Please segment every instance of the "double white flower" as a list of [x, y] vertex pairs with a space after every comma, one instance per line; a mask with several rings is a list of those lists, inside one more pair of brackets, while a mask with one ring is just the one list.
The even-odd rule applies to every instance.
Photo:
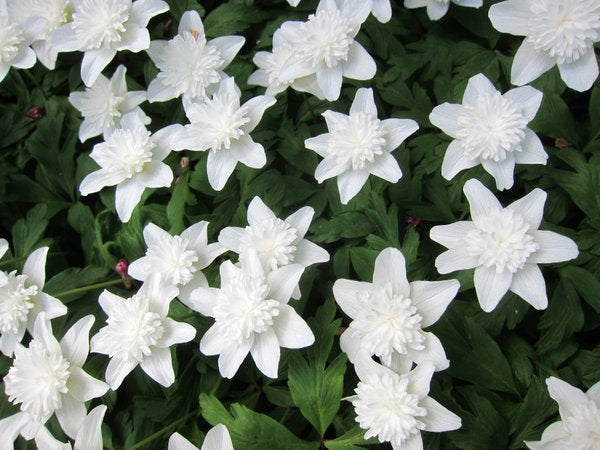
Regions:
[[21, 28], [21, 26], [12, 16], [7, 5], [6, 0], [0, 0], [0, 82], [4, 79], [11, 67], [22, 69], [30, 68], [36, 63], [36, 56], [33, 50], [29, 46], [33, 38]]

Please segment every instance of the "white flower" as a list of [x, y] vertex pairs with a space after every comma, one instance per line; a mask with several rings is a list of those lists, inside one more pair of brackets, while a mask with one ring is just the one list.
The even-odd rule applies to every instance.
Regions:
[[551, 450], [555, 449], [584, 450], [592, 450], [600, 448], [600, 381], [593, 385], [586, 393], [555, 377], [549, 377], [546, 382], [550, 396], [558, 403], [561, 420], [549, 425], [542, 435], [541, 441], [524, 443], [532, 450]]
[[207, 232], [208, 222], [201, 221], [184, 230], [180, 235], [172, 236], [167, 232], [152, 223], [147, 224], [143, 231], [144, 239], [148, 248], [145, 256], [132, 262], [128, 268], [128, 274], [135, 279], [144, 281], [154, 274], [159, 275], [163, 283], [177, 287], [179, 291], [178, 298], [188, 306], [190, 293], [199, 286], [208, 286], [206, 278], [201, 271], [212, 263], [214, 259], [226, 250], [218, 243], [207, 244]]
[[204, 32], [204, 28], [197, 11], [193, 10], [184, 13], [179, 24], [178, 35], [169, 41], [152, 41], [147, 52], [154, 63], [160, 70], [157, 76], [150, 84], [148, 88], [148, 98], [150, 102], [165, 101], [176, 98], [182, 94], [185, 102], [203, 101], [212, 93], [218, 84], [226, 75], [223, 71], [231, 62], [244, 44], [245, 40], [242, 36], [221, 36], [207, 42]]
[[12, 433], [15, 437], [19, 432], [26, 440], [36, 436], [45, 422], [55, 413], [64, 432], [71, 438], [75, 438], [86, 416], [85, 402], [104, 395], [108, 389], [107, 384], [90, 376], [82, 369], [89, 352], [88, 336], [95, 317], [89, 314], [76, 322], [65, 334], [59, 343], [53, 335], [50, 323], [43, 312], [37, 318], [33, 332], [33, 338], [27, 349], [19, 344], [15, 349], [15, 359], [4, 380], [6, 394], [11, 402], [19, 405], [26, 418], [13, 418]]
[[260, 168], [266, 164], [266, 155], [262, 145], [253, 141], [250, 134], [259, 123], [265, 110], [277, 101], [271, 96], [256, 96], [240, 106], [240, 92], [235, 83], [233, 78], [227, 78], [220, 82], [218, 91], [214, 93], [211, 99], [201, 103], [194, 103], [185, 105], [186, 114], [191, 123], [184, 128], [175, 141], [175, 150], [189, 149], [195, 151], [209, 151], [207, 162], [207, 172], [210, 185], [216, 190], [222, 190], [239, 161], [249, 167]]
[[48, 247], [42, 247], [31, 253], [26, 260], [21, 275], [13, 271], [1, 277], [0, 288], [0, 333], [0, 351], [7, 356], [12, 356], [15, 347], [22, 339], [26, 330], [33, 331], [37, 317], [43, 312], [48, 320], [67, 314], [67, 309], [63, 303], [42, 291], [45, 281], [45, 267]]
[[392, 367], [401, 373], [408, 372], [414, 362], [418, 364], [430, 360], [438, 371], [445, 369], [449, 366], [441, 341], [432, 333], [423, 331], [422, 327], [428, 327], [437, 321], [456, 294], [460, 285], [457, 280], [450, 280], [434, 282], [422, 281], [408, 282], [406, 275], [406, 264], [402, 253], [394, 248], [387, 248], [380, 253], [376, 259], [372, 283], [340, 279], [334, 283], [333, 290], [335, 300], [344, 312], [353, 319], [346, 331], [341, 335], [340, 346], [353, 362], [356, 352], [365, 351], [369, 357], [376, 355], [386, 367]]
[[29, 46], [33, 38], [26, 36], [19, 24], [12, 19], [10, 12], [7, 7], [6, 0], [0, 0], [0, 82], [4, 79], [11, 67], [22, 69], [30, 68], [36, 63], [36, 57], [34, 52]]
[[[233, 450], [233, 445], [227, 428], [222, 424], [218, 424], [209, 430], [206, 435], [200, 450]], [[186, 439], [178, 433], [174, 433], [169, 437], [168, 450], [198, 450], [198, 448], [192, 444]]]
[[438, 432], [455, 430], [461, 427], [461, 419], [428, 395], [431, 378], [435, 369], [431, 362], [424, 362], [408, 373], [400, 375], [368, 358], [363, 358], [356, 361], [354, 366], [360, 381], [355, 391], [356, 395], [348, 398], [352, 402], [357, 416], [355, 420], [366, 432], [363, 438], [377, 437], [381, 443], [390, 442], [394, 450], [415, 449], [423, 449], [421, 431]]
[[51, 43], [58, 52], [83, 51], [84, 55], [81, 68], [81, 77], [86, 86], [91, 86], [105, 67], [109, 64], [118, 51], [127, 50], [136, 53], [148, 48], [150, 44], [150, 37], [146, 26], [151, 18], [168, 10], [168, 4], [161, 0], [73, 0], [72, 20], [56, 30], [51, 39]]
[[513, 185], [513, 174], [515, 163], [528, 164], [545, 164], [548, 157], [539, 138], [526, 126], [536, 115], [542, 100], [543, 93], [529, 86], [515, 88], [502, 95], [482, 73], [470, 78], [464, 93], [462, 105], [445, 103], [435, 107], [429, 117], [430, 121], [454, 139], [447, 149], [442, 165], [442, 176], [449, 180], [462, 170], [481, 164], [485, 170], [493, 176], [498, 190], [510, 189]]
[[440, 20], [448, 11], [450, 2], [454, 3], [461, 6], [478, 8], [482, 6], [484, 0], [404, 0], [404, 6], [408, 8], [414, 8], [427, 7], [427, 14], [430, 20]]
[[314, 74], [321, 92], [326, 99], [332, 101], [339, 98], [343, 77], [359, 80], [369, 80], [375, 75], [376, 69], [375, 61], [368, 53], [354, 38], [372, 9], [372, 0], [321, 0], [315, 14], [311, 14], [306, 22], [289, 21], [281, 25], [280, 32], [284, 40], [290, 43], [296, 53], [285, 69], [280, 72], [279, 77], [282, 82], [296, 80]]
[[146, 100], [146, 93], [142, 91], [136, 91], [128, 92], [125, 78], [126, 70], [125, 66], [119, 65], [110, 80], [100, 74], [91, 87], [86, 88], [85, 92], [72, 92], [69, 96], [69, 101], [82, 115], [84, 119], [79, 130], [79, 141], [84, 142], [90, 138], [112, 131], [120, 126], [123, 115], [132, 112], [138, 113], [146, 125], [150, 123], [150, 119], [146, 116], [138, 105]]
[[377, 110], [374, 102], [372, 89], [361, 88], [357, 91], [348, 116], [328, 109], [323, 114], [330, 132], [305, 140], [305, 146], [314, 151], [324, 158], [315, 170], [315, 177], [320, 184], [327, 178], [336, 177], [342, 205], [346, 204], [358, 193], [371, 174], [395, 184], [401, 177], [402, 173], [396, 160], [390, 153], [402, 143], [407, 137], [418, 129], [417, 123], [409, 119], [387, 119], [382, 121], [377, 118]]
[[303, 319], [287, 303], [304, 269], [300, 264], [290, 264], [265, 274], [256, 251], [250, 251], [247, 257], [241, 261], [241, 268], [228, 261], [223, 262], [220, 267], [221, 289], [200, 287], [191, 294], [194, 309], [206, 316], [214, 317], [215, 322], [202, 338], [200, 342], [200, 351], [206, 355], [219, 355], [218, 363], [220, 375], [228, 379], [233, 377], [248, 353], [252, 355], [257, 367], [262, 373], [271, 378], [277, 377], [280, 354], [280, 346], [286, 348], [304, 348], [314, 343], [314, 335]]
[[561, 77], [567, 86], [577, 91], [585, 91], [591, 88], [599, 73], [598, 65], [593, 44], [600, 41], [600, 3], [596, 0], [509, 0], [492, 5], [489, 11], [489, 17], [495, 29], [502, 32], [526, 37], [515, 54], [511, 70], [511, 82], [516, 85], [524, 85], [536, 79], [557, 64]]
[[142, 115], [133, 112], [125, 115], [121, 118], [121, 128], [108, 133], [104, 142], [95, 145], [90, 156], [101, 168], [91, 173], [86, 176], [79, 187], [81, 195], [85, 196], [98, 191], [107, 186], [116, 186], [115, 203], [116, 210], [121, 221], [126, 223], [130, 218], [132, 213], [146, 187], [154, 188], [167, 187], [172, 183], [173, 173], [170, 167], [162, 162], [172, 150], [172, 139], [181, 129], [182, 125], [173, 125], [165, 127], [153, 134], [146, 130]]
[[190, 341], [195, 337], [196, 329], [189, 324], [177, 322], [167, 316], [170, 302], [179, 293], [175, 287], [162, 285], [160, 277], [153, 276], [147, 279], [137, 293], [129, 298], [125, 299], [106, 290], [99, 297], [99, 304], [108, 317], [107, 323], [91, 340], [91, 352], [107, 354], [110, 358], [105, 377], [112, 390], [116, 390], [125, 378], [138, 364], [148, 376], [167, 388], [174, 382], [174, 374], [169, 346]]
[[448, 225], [436, 226], [431, 229], [430, 238], [450, 249], [438, 256], [435, 262], [438, 271], [443, 274], [459, 270], [475, 268], [474, 280], [477, 297], [483, 310], [490, 313], [509, 289], [537, 309], [545, 309], [548, 302], [543, 275], [537, 264], [567, 261], [577, 257], [578, 251], [575, 241], [551, 231], [537, 230], [542, 219], [546, 193], [538, 187], [524, 197], [503, 208], [495, 196], [476, 179], [466, 181], [463, 189], [470, 206], [472, 221], [461, 221]]

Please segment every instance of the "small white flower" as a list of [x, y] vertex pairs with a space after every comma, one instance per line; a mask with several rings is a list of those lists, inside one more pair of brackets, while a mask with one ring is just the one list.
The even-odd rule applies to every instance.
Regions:
[[128, 274], [135, 279], [144, 281], [154, 274], [159, 275], [163, 283], [177, 287], [179, 291], [178, 298], [188, 306], [190, 302], [189, 298], [191, 292], [199, 286], [208, 286], [206, 278], [201, 271], [212, 263], [214, 259], [226, 250], [218, 243], [207, 244], [207, 232], [208, 222], [201, 221], [184, 230], [181, 235], [173, 236], [152, 223], [147, 224], [143, 231], [144, 238], [148, 248], [144, 257], [134, 261], [128, 266]]
[[515, 163], [528, 164], [545, 164], [548, 157], [539, 138], [526, 126], [535, 116], [541, 103], [543, 94], [534, 88], [527, 86], [515, 88], [502, 95], [482, 73], [470, 78], [464, 93], [462, 105], [445, 103], [434, 108], [429, 117], [430, 121], [454, 139], [447, 149], [442, 165], [442, 176], [449, 180], [462, 170], [481, 164], [485, 170], [493, 176], [498, 190], [510, 189], [514, 184], [513, 175]]
[[146, 100], [146, 93], [142, 91], [136, 91], [128, 92], [125, 78], [126, 72], [125, 66], [119, 65], [110, 80], [100, 74], [91, 87], [86, 88], [85, 92], [72, 92], [69, 96], [69, 101], [82, 115], [84, 119], [79, 130], [79, 141], [84, 142], [90, 138], [112, 131], [120, 126], [123, 115], [132, 112], [138, 114], [146, 125], [150, 123], [150, 119], [146, 116], [138, 105]]
[[395, 184], [403, 175], [397, 162], [391, 154], [407, 137], [418, 129], [417, 123], [409, 119], [387, 119], [382, 121], [377, 118], [377, 110], [374, 102], [372, 89], [361, 88], [357, 91], [348, 116], [328, 109], [323, 114], [330, 132], [305, 140], [305, 146], [314, 151], [324, 158], [315, 170], [315, 177], [320, 184], [327, 178], [336, 177], [342, 205], [347, 204], [360, 190], [371, 174]]
[[[200, 450], [233, 450], [233, 445], [227, 428], [222, 424], [218, 424], [209, 430], [206, 435]], [[198, 448], [192, 444], [186, 439], [178, 433], [174, 433], [169, 437], [168, 450], [198, 450]]]
[[156, 15], [166, 11], [170, 8], [167, 3], [161, 0], [73, 0], [73, 7], [72, 20], [56, 30], [51, 39], [51, 43], [58, 52], [83, 51], [84, 55], [81, 68], [81, 77], [86, 86], [91, 86], [105, 67], [109, 64], [118, 51], [127, 50], [136, 53], [148, 48], [150, 44], [150, 37], [146, 27], [150, 19]]
[[304, 270], [300, 264], [286, 265], [266, 274], [255, 251], [250, 251], [247, 257], [241, 261], [241, 267], [237, 267], [230, 261], [223, 262], [220, 267], [221, 289], [200, 287], [191, 294], [194, 309], [204, 315], [213, 317], [215, 322], [202, 338], [200, 342], [200, 351], [206, 355], [219, 355], [218, 364], [221, 377], [232, 378], [249, 352], [260, 371], [271, 379], [277, 377], [280, 354], [280, 347], [296, 349], [310, 346], [314, 341], [314, 335], [303, 319], [287, 303]]
[[483, 0], [404, 0], [404, 6], [408, 8], [414, 8], [427, 7], [427, 14], [430, 20], [440, 20], [448, 11], [450, 2], [461, 6], [478, 8], [483, 5]]
[[116, 390], [125, 378], [138, 364], [148, 376], [167, 388], [174, 382], [174, 374], [169, 346], [191, 341], [196, 333], [195, 328], [186, 323], [177, 322], [167, 316], [170, 302], [179, 293], [175, 287], [163, 285], [159, 276], [151, 276], [133, 297], [125, 299], [106, 290], [99, 297], [99, 304], [107, 315], [107, 324], [91, 340], [91, 352], [107, 354], [110, 358], [105, 377], [112, 390]]
[[36, 56], [33, 50], [29, 46], [33, 38], [26, 35], [19, 24], [12, 18], [5, 0], [0, 0], [0, 82], [4, 79], [11, 67], [22, 69], [30, 68], [36, 63]]
[[550, 376], [546, 381], [550, 397], [558, 403], [561, 420], [549, 425], [542, 435], [541, 441], [534, 442], [530, 441], [525, 443], [531, 450], [558, 449], [581, 450], [592, 450], [600, 448], [600, 381], [595, 384], [585, 393], [560, 379]]
[[494, 309], [509, 289], [537, 309], [546, 309], [548, 302], [543, 275], [537, 264], [567, 261], [577, 257], [578, 251], [575, 241], [551, 231], [537, 230], [542, 219], [546, 193], [538, 188], [504, 208], [492, 193], [476, 179], [466, 181], [463, 189], [470, 206], [472, 221], [461, 221], [448, 225], [436, 226], [431, 229], [430, 238], [450, 249], [437, 257], [435, 264], [439, 272], [443, 274], [455, 271], [475, 268], [474, 281], [477, 297], [483, 310], [489, 312]]
[[235, 83], [233, 78], [227, 78], [220, 82], [218, 91], [214, 93], [211, 99], [201, 103], [194, 103], [185, 105], [186, 114], [191, 123], [186, 125], [175, 141], [175, 150], [209, 151], [207, 162], [207, 172], [210, 185], [216, 190], [222, 190], [238, 162], [252, 168], [262, 168], [266, 163], [266, 155], [262, 145], [253, 141], [250, 134], [259, 123], [266, 109], [275, 103], [275, 97], [265, 95], [254, 97], [240, 106], [240, 92]]
[[598, 64], [593, 45], [600, 41], [600, 3], [596, 0], [509, 0], [492, 5], [489, 11], [489, 17], [495, 29], [502, 32], [525, 37], [514, 58], [511, 70], [511, 83], [520, 86], [531, 82], [557, 64], [561, 77], [567, 86], [577, 91], [585, 91], [591, 88], [599, 73]]
[[202, 21], [197, 11], [193, 10], [184, 13], [179, 24], [178, 35], [169, 41], [152, 41], [147, 52], [154, 63], [160, 70], [157, 76], [150, 84], [148, 88], [148, 98], [150, 102], [165, 101], [176, 98], [183, 95], [184, 102], [204, 101], [214, 90], [218, 84], [226, 75], [223, 71], [231, 62], [244, 44], [245, 40], [242, 36], [221, 36], [207, 42]]
[[42, 291], [45, 281], [45, 267], [48, 247], [43, 247], [36, 250], [29, 255], [25, 263], [21, 275], [13, 271], [1, 277], [0, 288], [0, 333], [0, 351], [7, 356], [12, 356], [15, 347], [22, 339], [27, 329], [32, 334], [37, 317], [43, 312], [48, 320], [67, 314], [67, 309], [63, 303]]
[[173, 179], [173, 173], [170, 167], [162, 162], [168, 155], [172, 148], [172, 139], [181, 129], [182, 125], [173, 125], [165, 127], [151, 135], [145, 126], [143, 117], [135, 112], [131, 112], [121, 117], [121, 128], [108, 133], [104, 142], [95, 145], [90, 156], [101, 168], [91, 173], [86, 176], [79, 187], [81, 195], [85, 196], [98, 191], [107, 186], [116, 186], [115, 205], [119, 218], [123, 222], [128, 222], [135, 207], [139, 202], [145, 188], [169, 187]]

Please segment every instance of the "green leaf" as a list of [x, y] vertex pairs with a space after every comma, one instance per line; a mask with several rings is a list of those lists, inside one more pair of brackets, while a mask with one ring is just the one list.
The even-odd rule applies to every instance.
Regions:
[[264, 12], [255, 7], [232, 2], [228, 2], [217, 7], [206, 16], [203, 22], [205, 30], [206, 36], [211, 37], [241, 33], [252, 24], [262, 22], [266, 16]]
[[325, 440], [324, 444], [327, 449], [334, 450], [340, 450], [360, 448], [359, 444], [365, 445], [370, 444], [375, 444], [378, 442], [376, 438], [372, 438], [366, 441], [364, 437], [366, 430], [356, 426], [342, 435], [334, 439], [329, 440]]
[[187, 172], [180, 177], [175, 185], [171, 198], [167, 205], [167, 216], [169, 220], [170, 228], [170, 233], [174, 235], [182, 232], [185, 227], [184, 221], [185, 211], [185, 206], [190, 193], [188, 184], [189, 182], [189, 172]]
[[561, 279], [566, 279], [582, 298], [600, 314], [600, 282], [597, 278], [584, 268], [575, 266], [566, 266], [560, 269]]
[[375, 260], [379, 253], [378, 251], [366, 248], [355, 247], [349, 249], [350, 258], [354, 269], [362, 281], [371, 281], [373, 276], [374, 266]]
[[28, 211], [25, 219], [19, 219], [15, 224], [12, 229], [14, 252], [15, 257], [27, 256], [42, 236], [48, 224], [48, 220], [46, 218], [47, 208], [45, 204], [39, 204]]
[[[44, 291], [52, 295], [69, 290], [94, 284], [104, 280], [108, 274], [108, 269], [101, 267], [90, 266], [83, 268], [69, 268], [60, 272], [48, 280], [45, 284]], [[86, 295], [86, 292], [79, 292], [60, 299], [64, 304]], [[116, 280], [118, 278], [115, 273]]]
[[316, 242], [333, 242], [342, 238], [353, 238], [366, 236], [373, 232], [375, 227], [371, 220], [363, 213], [352, 211], [340, 213], [330, 220], [323, 220], [315, 221], [312, 229], [315, 233], [313, 239]]

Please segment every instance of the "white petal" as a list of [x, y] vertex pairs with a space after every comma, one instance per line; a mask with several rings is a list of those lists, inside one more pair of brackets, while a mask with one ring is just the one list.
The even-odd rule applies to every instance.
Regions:
[[591, 88], [598, 76], [599, 70], [597, 59], [593, 47], [591, 47], [586, 53], [581, 56], [578, 60], [571, 63], [563, 63], [558, 65], [561, 77], [567, 86], [577, 91], [582, 92], [586, 91]]
[[413, 304], [417, 309], [422, 318], [421, 327], [428, 327], [437, 321], [457, 294], [460, 284], [457, 280], [445, 280], [436, 282], [424, 281], [417, 281], [410, 283], [410, 295]]
[[[209, 356], [219, 354], [221, 353], [223, 349], [227, 344], [219, 332], [219, 328], [214, 324], [212, 327], [208, 329], [201, 339], [200, 344], [200, 351], [205, 355]], [[249, 351], [249, 349], [245, 352]]]
[[375, 18], [381, 23], [388, 23], [392, 16], [392, 11], [391, 4], [390, 0], [373, 0], [373, 6], [372, 13]]
[[485, 75], [480, 73], [474, 76], [469, 79], [463, 97], [463, 104], [468, 105], [476, 105], [479, 98], [488, 95], [493, 95], [498, 91]]
[[117, 185], [115, 197], [115, 206], [119, 219], [124, 223], [129, 221], [134, 209], [141, 199], [141, 197], [145, 187], [139, 183], [134, 179], [129, 179]]
[[274, 323], [273, 327], [279, 343], [281, 347], [294, 349], [308, 347], [314, 343], [315, 338], [311, 330], [306, 323], [290, 305], [282, 305], [280, 308], [280, 314], [274, 318]]
[[6, 239], [0, 238], [0, 258], [8, 251], [9, 247], [9, 245]]
[[454, 248], [459, 249], [465, 246], [464, 236], [471, 231], [476, 229], [472, 221], [459, 221], [448, 225], [441, 225], [433, 227], [430, 232], [430, 238], [434, 241], [448, 248]]
[[373, 286], [382, 287], [389, 283], [392, 285], [394, 294], [401, 294], [408, 298], [410, 294], [410, 289], [406, 274], [406, 264], [404, 256], [398, 249], [389, 247], [380, 252], [375, 261], [373, 277]]
[[68, 330], [60, 341], [63, 357], [67, 359], [72, 366], [82, 367], [86, 360], [89, 353], [89, 332], [95, 320], [94, 315], [87, 315], [79, 320]]
[[45, 281], [45, 268], [47, 255], [49, 248], [47, 247], [41, 247], [30, 254], [24, 264], [22, 273], [28, 277], [31, 284], [35, 284], [39, 289], [43, 288]]
[[81, 49], [82, 44], [74, 30], [72, 21], [54, 31], [51, 40], [51, 45], [59, 52], [64, 52], [77, 51]]
[[130, 18], [135, 20], [138, 25], [145, 27], [151, 18], [159, 14], [169, 10], [169, 5], [165, 2], [161, 0], [137, 0], [132, 3], [131, 17]]
[[355, 41], [354, 41], [349, 45], [348, 59], [340, 65], [343, 67], [343, 76], [351, 79], [360, 80], [369, 80], [373, 78], [376, 72], [377, 68], [376, 64], [372, 56], [366, 51], [362, 45]]
[[232, 379], [250, 350], [253, 343], [253, 339], [248, 339], [239, 344], [236, 342], [233, 343], [229, 342], [224, 345], [218, 360], [219, 371], [222, 377]]
[[137, 175], [136, 180], [137, 183], [150, 188], [169, 187], [173, 179], [173, 173], [170, 167], [161, 161], [151, 161], [144, 166], [144, 170]]
[[245, 38], [241, 36], [222, 36], [211, 40], [208, 45], [212, 46], [218, 49], [221, 55], [221, 57], [224, 61], [223, 68], [230, 64], [239, 51], [243, 46], [245, 42]]
[[210, 150], [208, 155], [207, 166], [207, 173], [210, 185], [215, 190], [220, 191], [225, 185], [230, 176], [233, 172], [237, 163], [237, 159], [228, 152], [226, 151], [218, 151]]
[[122, 383], [124, 379], [138, 364], [138, 362], [134, 360], [124, 360], [114, 357], [110, 359], [107, 367], [105, 375], [106, 382], [107, 382], [112, 390], [116, 391]]
[[479, 265], [479, 261], [477, 257], [469, 255], [464, 248], [459, 248], [455, 249], [449, 249], [438, 256], [435, 261], [435, 266], [440, 274], [446, 274], [455, 271], [471, 269]]
[[529, 28], [529, 20], [534, 17], [530, 9], [531, 1], [515, 0], [507, 0], [493, 5], [490, 7], [488, 15], [493, 27], [500, 32], [507, 33], [519, 36], [523, 36], [527, 35]]
[[525, 130], [525, 137], [521, 143], [522, 151], [514, 154], [516, 164], [546, 164], [548, 157], [547, 153], [545, 151], [542, 143], [536, 134], [527, 127]]
[[170, 347], [171, 345], [188, 342], [194, 339], [197, 330], [192, 326], [186, 323], [181, 322], [177, 322], [168, 317], [163, 321], [162, 325], [164, 332], [160, 339], [155, 346], [160, 347]]
[[337, 183], [340, 196], [340, 200], [343, 205], [347, 204], [352, 198], [358, 194], [366, 182], [369, 176], [369, 172], [363, 169], [361, 170], [355, 170], [342, 173], [337, 177]]
[[486, 312], [491, 312], [499, 303], [511, 286], [513, 279], [513, 274], [507, 270], [497, 273], [495, 267], [490, 267], [480, 266], [475, 269], [474, 278], [475, 289], [481, 308]]
[[431, 379], [435, 370], [433, 363], [425, 361], [417, 366], [410, 372], [408, 373], [409, 385], [409, 392], [416, 395], [421, 399], [427, 396], [428, 392], [429, 392]]
[[11, 62], [11, 65], [16, 68], [23, 69], [32, 68], [36, 61], [36, 55], [34, 51], [29, 47], [23, 47]]
[[272, 329], [269, 329], [261, 333], [255, 334], [254, 343], [250, 350], [252, 357], [254, 360], [258, 369], [266, 376], [272, 378], [277, 378], [279, 360], [280, 358], [280, 349], [277, 337]]
[[107, 408], [105, 405], [99, 405], [90, 411], [90, 412], [84, 419], [81, 427], [77, 433], [74, 446], [74, 450], [103, 450], [103, 445], [101, 429], [102, 422]]
[[266, 163], [266, 156], [264, 148], [261, 144], [254, 142], [250, 136], [246, 135], [232, 143], [231, 147], [229, 150], [233, 158], [234, 158], [246, 166], [257, 169], [263, 167]]
[[116, 54], [115, 50], [109, 48], [103, 49], [88, 50], [84, 54], [81, 67], [81, 77], [84, 83], [88, 87], [92, 85], [105, 67], [109, 64]]
[[13, 443], [20, 433], [22, 428], [28, 424], [30, 420], [29, 414], [22, 412], [20, 412], [0, 420], [0, 436], [2, 436], [4, 442], [0, 442], [0, 450], [14, 450]]
[[449, 8], [449, 3], [440, 3], [436, 1], [430, 1], [427, 5], [427, 14], [430, 19], [434, 21], [438, 20], [444, 16], [447, 12]]
[[292, 264], [280, 267], [274, 271], [267, 274], [267, 283], [270, 289], [269, 298], [275, 299], [283, 304], [288, 302], [296, 285], [297, 285], [304, 270], [304, 267], [299, 264]]
[[370, 173], [391, 183], [396, 183], [402, 176], [402, 172], [395, 158], [391, 154], [387, 153], [383, 153], [373, 162], [369, 169]]
[[197, 32], [200, 37], [205, 34], [204, 26], [200, 17], [197, 11], [193, 10], [185, 11], [181, 17], [178, 27], [178, 34], [183, 35], [185, 31], [193, 30]]
[[530, 86], [521, 86], [504, 93], [503, 97], [521, 106], [523, 115], [530, 121], [534, 119], [543, 99], [543, 93], [540, 91]]
[[535, 308], [539, 310], [547, 308], [548, 302], [545, 283], [543, 276], [539, 267], [535, 264], [525, 264], [523, 268], [514, 274], [510, 290], [521, 297]]
[[148, 86], [147, 93], [147, 98], [150, 103], [155, 102], [162, 102], [177, 98], [180, 94], [175, 87], [169, 85], [165, 85], [160, 78], [154, 78]]
[[423, 345], [426, 347], [420, 351], [409, 350], [407, 356], [410, 356], [413, 361], [417, 364], [421, 364], [424, 362], [429, 362], [433, 364], [436, 371], [446, 370], [449, 366], [449, 361], [446, 357], [444, 349], [440, 340], [432, 333], [426, 331], [424, 334], [425, 338]]
[[514, 181], [513, 177], [515, 162], [514, 155], [510, 153], [506, 155], [506, 159], [498, 162], [487, 159], [481, 159], [481, 163], [484, 169], [493, 176], [496, 182], [496, 188], [500, 191], [512, 188]]
[[170, 350], [169, 348], [161, 348], [153, 347], [151, 355], [145, 356], [139, 366], [154, 380], [163, 386], [168, 387], [172, 385], [175, 379]]
[[459, 129], [457, 118], [461, 116], [464, 110], [463, 106], [459, 104], [443, 103], [435, 107], [430, 114], [429, 117], [430, 122], [435, 126], [439, 128], [446, 134], [454, 138], [457, 138], [457, 132]]
[[123, 181], [122, 175], [116, 172], [100, 169], [89, 174], [83, 179], [79, 187], [80, 192], [82, 196], [86, 196], [92, 193], [98, 192], [108, 186], [113, 186]]
[[329, 254], [326, 250], [303, 238], [296, 246], [296, 251], [294, 254], [294, 263], [298, 264], [304, 267], [307, 267], [313, 264], [325, 262], [329, 261]]
[[[198, 448], [192, 444], [186, 439], [178, 433], [173, 433], [170, 437], [168, 443], [168, 450], [198, 450]], [[215, 447], [214, 450], [216, 450], [220, 447]], [[209, 449], [212, 450], [214, 449]]]
[[318, 85], [327, 100], [334, 101], [339, 98], [342, 83], [343, 73], [342, 65], [339, 64], [330, 68], [323, 64], [317, 68], [316, 74]]
[[[96, 121], [92, 121], [88, 118], [84, 118], [84, 119], [80, 126], [78, 135], [80, 142], [84, 143], [86, 141], [91, 138], [98, 136], [104, 133], [105, 129], [102, 123]], [[122, 178], [119, 176], [117, 181], [114, 184], [118, 183]], [[104, 184], [103, 186], [108, 186], [108, 184]], [[113, 173], [112, 176], [116, 176]], [[96, 190], [100, 190], [100, 188]]]
[[481, 216], [485, 216], [502, 209], [502, 206], [495, 196], [477, 179], [470, 179], [464, 185], [463, 190], [470, 206], [471, 217], [475, 220]]
[[99, 295], [98, 302], [106, 315], [110, 316], [114, 314], [115, 309], [119, 308], [119, 306], [125, 299], [121, 297], [106, 290], [105, 290]]
[[304, 141], [305, 148], [315, 151], [319, 156], [325, 157], [328, 153], [328, 145], [330, 133], [324, 133], [315, 137], [309, 138]]
[[419, 406], [424, 407], [427, 411], [427, 415], [420, 418], [420, 419], [426, 426], [425, 431], [435, 432], [452, 431], [460, 428], [462, 424], [460, 417], [453, 413], [431, 397], [426, 397], [420, 402]]
[[277, 219], [275, 215], [269, 207], [265, 205], [261, 198], [257, 196], [255, 196], [250, 203], [247, 210], [247, 218], [249, 225], [259, 224], [266, 220], [270, 220]]
[[245, 228], [235, 227], [226, 227], [219, 232], [218, 240], [221, 245], [228, 250], [232, 251], [236, 253], [240, 253], [241, 249], [240, 244], [240, 240], [246, 233]]
[[537, 230], [541, 223], [543, 216], [544, 207], [547, 196], [546, 192], [536, 187], [535, 189], [522, 198], [515, 201], [506, 207], [511, 210], [520, 215], [531, 228], [532, 231]]
[[50, 353], [62, 354], [62, 350], [59, 343], [53, 335], [51, 323], [44, 312], [42, 312], [36, 318], [32, 334], [34, 340], [41, 342]]
[[150, 36], [148, 30], [144, 27], [140, 26], [136, 24], [130, 23], [126, 28], [125, 32], [121, 34], [121, 40], [116, 48], [119, 51], [127, 50], [133, 53], [137, 53], [150, 47]]
[[449, 145], [444, 156], [441, 169], [441, 174], [446, 180], [450, 180], [462, 170], [477, 166], [479, 163], [479, 158], [470, 159], [465, 152], [462, 145], [458, 140], [454, 140]]
[[525, 39], [514, 56], [513, 63], [511, 69], [511, 80], [512, 84], [519, 86], [527, 84], [536, 79], [541, 75], [552, 68], [555, 64], [555, 60], [544, 52], [535, 49], [534, 44]]
[[373, 90], [370, 88], [361, 88], [357, 90], [349, 112], [351, 114], [355, 113], [362, 112], [369, 114], [377, 118], [377, 109], [374, 101]]
[[396, 448], [392, 445], [393, 450], [423, 450], [423, 443], [421, 433], [416, 434], [412, 435], [402, 442], [402, 448]]
[[386, 149], [390, 152], [394, 150], [410, 135], [417, 131], [419, 127], [416, 121], [409, 119], [397, 119], [393, 118], [389, 119], [383, 120], [381, 124], [386, 131]]
[[315, 212], [313, 208], [309, 206], [304, 206], [286, 218], [285, 221], [287, 223], [296, 230], [297, 239], [302, 239], [305, 235], [308, 229], [313, 218]]
[[62, 396], [62, 406], [54, 412], [63, 430], [70, 438], [75, 439], [77, 432], [81, 426], [86, 415], [86, 409], [83, 402], [78, 401], [72, 396], [67, 394]]
[[91, 376], [84, 371], [80, 367], [72, 366], [70, 368], [70, 375], [68, 379], [67, 386], [69, 390], [68, 394], [81, 403], [86, 402], [92, 399], [100, 397], [106, 393], [109, 387], [106, 383]]
[[551, 263], [567, 261], [576, 258], [579, 252], [576, 243], [571, 239], [567, 237], [551, 231], [541, 230], [535, 230], [530, 232], [534, 239], [540, 248], [528, 258], [527, 262], [536, 263]]
[[336, 301], [344, 313], [353, 319], [357, 318], [362, 312], [360, 297], [365, 295], [373, 289], [372, 283], [343, 279], [337, 279], [333, 286], [333, 293]]
[[557, 402], [559, 406], [559, 412], [562, 418], [577, 416], [583, 405], [585, 405], [590, 401], [587, 397], [581, 390], [558, 378], [554, 377], [550, 377], [545, 380], [548, 387], [548, 392], [551, 398]]
[[257, 126], [261, 119], [266, 109], [275, 104], [276, 100], [274, 97], [266, 95], [259, 95], [261, 96], [254, 97], [247, 101], [244, 105], [247, 109], [246, 117], [251, 120], [249, 122], [243, 125], [243, 129], [247, 132], [251, 132]]
[[347, 168], [347, 167], [339, 163], [335, 157], [327, 157], [320, 162], [315, 170], [314, 176], [318, 183], [321, 183], [327, 179], [335, 177], [343, 173]]
[[13, 333], [9, 331], [4, 332], [0, 337], [0, 352], [8, 357], [12, 357], [15, 350], [16, 345], [21, 342], [24, 336], [26, 329], [26, 324], [22, 322], [17, 333]]
[[224, 424], [218, 424], [210, 429], [206, 435], [204, 441], [202, 445], [201, 450], [233, 450], [233, 445], [228, 431]]

